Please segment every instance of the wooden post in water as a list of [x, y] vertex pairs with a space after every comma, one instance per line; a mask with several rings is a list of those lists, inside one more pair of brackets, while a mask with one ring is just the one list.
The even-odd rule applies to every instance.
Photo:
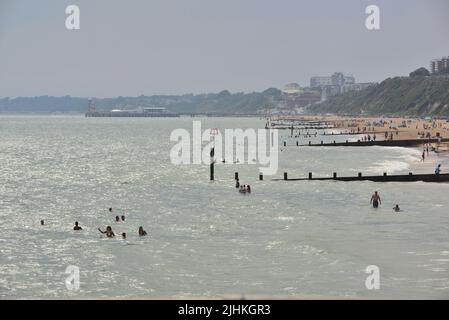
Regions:
[[263, 181], [263, 173], [259, 173], [259, 180], [262, 181]]
[[285, 140], [283, 144], [284, 146], [285, 147], [286, 147], [286, 143]]
[[237, 172], [235, 172], [235, 180], [239, 180], [239, 173]]
[[386, 171], [385, 173], [384, 171], [383, 176], [386, 177], [387, 175]]
[[214, 162], [215, 164], [214, 157], [214, 147], [212, 147], [210, 153], [210, 162], [211, 160], [210, 167], [210, 180], [213, 181], [214, 181]]
[[299, 146], [299, 142], [297, 140], [296, 142], [296, 146]]
[[288, 177], [287, 172], [284, 172], [284, 180], [288, 180]]
[[210, 180], [213, 181], [214, 181], [214, 162], [211, 162], [210, 167]]
[[333, 179], [336, 179], [337, 178], [337, 174], [335, 171], [333, 174]]
[[358, 174], [359, 179], [360, 178], [362, 177], [362, 173], [360, 171]]
[[308, 178], [310, 179], [308, 180], [312, 180], [312, 172], [309, 172], [308, 176], [310, 176]]
[[311, 141], [309, 141], [309, 147], [311, 145]]

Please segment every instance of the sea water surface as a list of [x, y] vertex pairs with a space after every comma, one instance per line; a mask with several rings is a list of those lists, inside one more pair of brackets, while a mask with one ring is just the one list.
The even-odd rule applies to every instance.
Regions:
[[[171, 165], [169, 154], [174, 144], [169, 138], [173, 129], [182, 128], [192, 131], [192, 120], [201, 121], [203, 128], [264, 128], [265, 121], [252, 118], [190, 118], [168, 119], [133, 118], [86, 118], [78, 116], [0, 116], [0, 297], [4, 299], [55, 298], [110, 298], [175, 296], [180, 297], [216, 297], [227, 295], [364, 297], [369, 298], [449, 298], [449, 185], [429, 183], [396, 183], [309, 181], [288, 182], [270, 180], [288, 172], [289, 177], [306, 177], [309, 171], [316, 176], [330, 176], [334, 171], [341, 175], [403, 173], [419, 167], [420, 151], [411, 149], [372, 147], [295, 147], [296, 142], [343, 140], [348, 137], [288, 138], [288, 131], [280, 132], [279, 169], [275, 176], [258, 181], [258, 165], [216, 163], [214, 182], [209, 181], [209, 165]], [[70, 265], [80, 269], [80, 290], [67, 290], [65, 270]], [[376, 265], [380, 271], [380, 290], [368, 290], [366, 267]], [[234, 174], [237, 170], [242, 184], [252, 184], [252, 195], [240, 195], [234, 187]], [[370, 208], [369, 199], [376, 189], [382, 197], [382, 206], [377, 210]], [[98, 232], [97, 227], [104, 228], [110, 224], [118, 238], [108, 240]], [[142, 225], [150, 235], [139, 239], [136, 231]], [[72, 230], [75, 221], [79, 221], [84, 230], [78, 233]], [[126, 215], [126, 222], [115, 223], [115, 215]], [[392, 207], [399, 203], [404, 212], [394, 213]], [[123, 231], [128, 234], [128, 240], [121, 240], [119, 236]], [[288, 147], [281, 146], [287, 140]]]

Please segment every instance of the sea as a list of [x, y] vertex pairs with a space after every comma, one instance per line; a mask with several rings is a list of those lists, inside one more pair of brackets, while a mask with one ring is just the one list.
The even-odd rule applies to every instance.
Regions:
[[[88, 118], [81, 116], [29, 116], [1, 115], [0, 120], [0, 299], [95, 299], [174, 298], [265, 297], [300, 298], [304, 297], [390, 299], [449, 299], [449, 184], [388, 182], [288, 181], [278, 180], [286, 171], [289, 178], [305, 178], [310, 171], [315, 176], [355, 176], [359, 171], [365, 175], [403, 174], [433, 171], [432, 166], [420, 166], [420, 149], [388, 147], [319, 147], [295, 146], [312, 142], [346, 141], [347, 136], [321, 136], [324, 131], [309, 129], [311, 137], [290, 137], [290, 130], [279, 130], [277, 154], [279, 162], [277, 173], [259, 181], [260, 165], [218, 161], [215, 165], [215, 181], [210, 181], [209, 164], [172, 164], [170, 153], [176, 142], [170, 140], [171, 133], [178, 128], [192, 133], [193, 121], [200, 121], [202, 128], [264, 130], [266, 120], [254, 118]], [[252, 194], [240, 194], [235, 187], [234, 173], [239, 172], [240, 184], [251, 184]], [[369, 201], [374, 191], [378, 191], [382, 201], [380, 208], [373, 209]], [[109, 239], [97, 230], [111, 226], [117, 237]], [[137, 236], [140, 225], [149, 233], [144, 237]], [[74, 221], [79, 221], [82, 231], [73, 231]], [[398, 213], [391, 210], [397, 203], [403, 210]], [[115, 222], [115, 216], [126, 217], [125, 222]]]

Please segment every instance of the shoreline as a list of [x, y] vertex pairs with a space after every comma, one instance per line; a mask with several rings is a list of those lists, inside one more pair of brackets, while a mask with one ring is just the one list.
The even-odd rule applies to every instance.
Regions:
[[[339, 132], [352, 132], [356, 134], [350, 136], [348, 141], [356, 141], [362, 137], [376, 134], [378, 140], [385, 140], [385, 133], [389, 132], [388, 139], [392, 138], [394, 140], [413, 140], [423, 138], [423, 143], [421, 147], [397, 147], [417, 151], [417, 157], [415, 161], [405, 161], [409, 167], [409, 171], [417, 174], [422, 173], [429, 174], [433, 173], [437, 164], [441, 164], [442, 168], [442, 173], [449, 172], [449, 143], [445, 142], [429, 144], [429, 153], [425, 152], [425, 161], [421, 161], [421, 155], [424, 149], [427, 149], [427, 144], [425, 138], [449, 138], [449, 122], [445, 120], [431, 120], [402, 117], [393, 118], [379, 117], [319, 116], [313, 116], [308, 116], [289, 118], [290, 120], [319, 121], [333, 123], [336, 127], [328, 131]], [[433, 146], [438, 152], [432, 151]]]

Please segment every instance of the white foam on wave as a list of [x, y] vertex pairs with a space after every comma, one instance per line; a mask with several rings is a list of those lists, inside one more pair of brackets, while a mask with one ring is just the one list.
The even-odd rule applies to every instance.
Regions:
[[388, 160], [384, 160], [375, 163], [371, 166], [367, 168], [367, 172], [372, 173], [386, 172], [393, 173], [395, 172], [409, 170], [410, 166], [407, 162], [401, 161]]
[[380, 160], [373, 163], [373, 165], [367, 168], [367, 172], [372, 173], [386, 172], [391, 173], [399, 172], [409, 170], [413, 163], [419, 162], [420, 158], [420, 152], [416, 149], [405, 148], [399, 147], [381, 147], [383, 153], [388, 152], [388, 154], [385, 159]]

